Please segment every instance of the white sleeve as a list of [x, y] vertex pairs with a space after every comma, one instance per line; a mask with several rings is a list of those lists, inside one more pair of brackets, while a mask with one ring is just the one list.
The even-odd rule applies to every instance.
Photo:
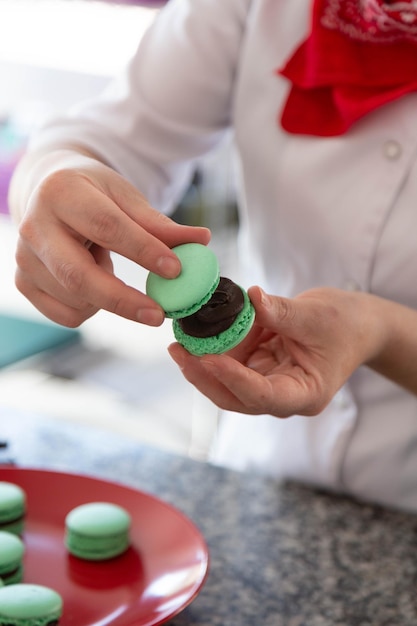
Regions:
[[99, 99], [78, 105], [67, 116], [51, 121], [32, 138], [30, 146], [35, 148], [64, 143], [79, 143], [93, 150], [135, 185], [158, 210], [169, 211], [180, 195], [188, 181], [193, 168], [193, 160], [210, 150], [219, 142], [230, 125], [233, 105], [233, 92], [241, 43], [251, 0], [170, 0], [143, 38], [125, 73], [112, 82]]

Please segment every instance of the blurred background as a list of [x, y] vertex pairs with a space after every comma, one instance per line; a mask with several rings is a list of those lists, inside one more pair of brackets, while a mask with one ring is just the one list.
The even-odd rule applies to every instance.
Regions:
[[[17, 291], [14, 285], [14, 257], [16, 229], [8, 213], [7, 191], [12, 171], [25, 147], [28, 136], [47, 118], [81, 100], [99, 93], [115, 73], [119, 71], [134, 52], [140, 38], [156, 17], [162, 2], [124, 0], [119, 2], [96, 0], [0, 0], [0, 23], [3, 27], [0, 42], [0, 400], [3, 408], [20, 409], [68, 421], [96, 425], [162, 448], [204, 459], [216, 428], [217, 410], [189, 386], [169, 358], [166, 348], [173, 339], [170, 321], [156, 330], [101, 312], [76, 331], [67, 331], [48, 322]], [[231, 142], [227, 138], [220, 149], [197, 166], [194, 178], [173, 217], [181, 223], [206, 224], [213, 232], [212, 246], [219, 257], [222, 273], [236, 279], [235, 240], [237, 224]], [[115, 255], [114, 260], [117, 274], [128, 283], [142, 288], [147, 274], [130, 262]]]

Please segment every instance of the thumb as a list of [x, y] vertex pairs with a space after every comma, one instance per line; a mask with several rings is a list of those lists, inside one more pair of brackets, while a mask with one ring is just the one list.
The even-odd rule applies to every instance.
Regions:
[[255, 309], [256, 313], [256, 323], [267, 329], [284, 334], [293, 334], [302, 323], [301, 316], [301, 312], [293, 299], [269, 295], [259, 287], [255, 286], [248, 289], [248, 294]]

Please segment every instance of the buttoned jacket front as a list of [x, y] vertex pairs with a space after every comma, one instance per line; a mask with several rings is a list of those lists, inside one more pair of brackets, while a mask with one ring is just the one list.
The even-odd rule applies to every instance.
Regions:
[[[368, 115], [343, 136], [328, 138], [290, 135], [280, 128], [279, 115], [289, 89], [287, 81], [275, 73], [309, 31], [311, 3], [307, 0], [171, 0], [143, 39], [125, 74], [113, 83], [100, 100], [79, 105], [68, 117], [53, 121], [32, 140], [37, 146], [81, 140], [134, 183], [158, 209], [169, 212], [184, 190], [197, 159], [217, 145], [232, 130], [237, 155], [242, 257], [241, 279], [246, 286], [257, 282], [269, 292], [291, 297], [311, 287], [322, 286], [364, 290], [417, 309], [417, 187], [416, 164], [417, 138], [417, 94], [411, 94]], [[223, 416], [213, 449], [212, 460], [236, 467], [299, 479], [375, 501], [417, 510], [417, 398], [362, 366], [321, 415], [278, 420], [269, 416], [253, 417], [232, 414]]]

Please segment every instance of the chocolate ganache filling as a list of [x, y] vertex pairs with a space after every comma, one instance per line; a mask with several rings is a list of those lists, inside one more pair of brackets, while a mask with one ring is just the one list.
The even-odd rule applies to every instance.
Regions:
[[180, 328], [188, 335], [199, 338], [212, 337], [228, 329], [233, 323], [238, 315], [242, 310], [244, 306], [244, 296], [241, 288], [228, 278], [221, 277], [217, 288], [210, 299], [202, 308], [192, 315], [178, 320]]

